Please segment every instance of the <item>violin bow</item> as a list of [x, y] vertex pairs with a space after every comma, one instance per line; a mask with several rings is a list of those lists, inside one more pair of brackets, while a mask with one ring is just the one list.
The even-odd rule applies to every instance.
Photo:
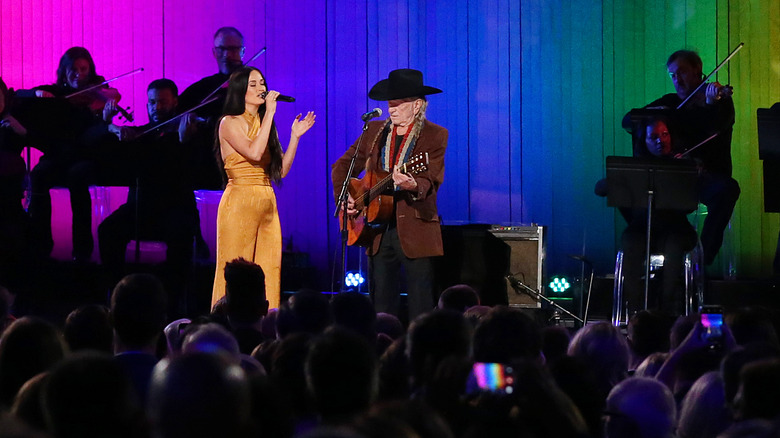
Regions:
[[145, 135], [158, 129], [165, 125], [166, 125], [192, 112], [197, 109], [206, 105], [216, 100], [219, 97], [215, 96], [210, 99], [180, 114], [175, 116], [170, 119], [155, 126], [146, 130], [139, 134], [136, 138]]
[[704, 79], [700, 85], [691, 93], [689, 95], [676, 109], [678, 110], [682, 108], [692, 96], [694, 96], [708, 81], [714, 74], [718, 72], [720, 68], [726, 64], [744, 45], [744, 42], [742, 42], [708, 75]]
[[71, 98], [75, 96], [92, 90], [103, 86], [111, 82], [115, 81], [124, 77], [133, 75], [138, 73], [144, 71], [143, 66], [134, 70], [104, 81], [100, 83], [78, 91], [64, 97], [67, 99]]
[[719, 133], [716, 133], [702, 141], [700, 143], [681, 153], [676, 155], [675, 158], [685, 158], [689, 153], [710, 141], [719, 135]]
[[[209, 99], [221, 89], [227, 85], [230, 79], [224, 81], [220, 86], [215, 89], [200, 102], [202, 103]], [[245, 66], [250, 64], [266, 51], [266, 47], [264, 47], [259, 51], [247, 61], [244, 65]]]

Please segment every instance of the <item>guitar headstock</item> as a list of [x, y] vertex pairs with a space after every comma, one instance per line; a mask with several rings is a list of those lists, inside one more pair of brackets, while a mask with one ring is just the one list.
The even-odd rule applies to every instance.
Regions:
[[429, 159], [428, 152], [413, 155], [407, 162], [402, 165], [401, 170], [402, 173], [413, 175], [423, 172], [428, 169]]

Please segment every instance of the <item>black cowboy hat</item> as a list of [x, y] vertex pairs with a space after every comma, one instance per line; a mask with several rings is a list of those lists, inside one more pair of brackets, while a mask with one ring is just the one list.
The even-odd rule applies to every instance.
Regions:
[[412, 69], [398, 69], [390, 72], [388, 79], [381, 80], [372, 87], [367, 96], [373, 100], [382, 101], [435, 94], [443, 92], [440, 89], [424, 85], [422, 72]]

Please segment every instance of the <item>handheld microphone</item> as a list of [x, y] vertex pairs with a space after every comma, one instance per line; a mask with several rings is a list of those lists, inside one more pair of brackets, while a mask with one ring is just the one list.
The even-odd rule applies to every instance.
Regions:
[[365, 122], [374, 118], [379, 117], [382, 115], [382, 110], [379, 108], [374, 108], [374, 109], [370, 111], [365, 113], [361, 116], [361, 120]]
[[[281, 94], [277, 96], [276, 101], [279, 102], [294, 102], [297, 100], [293, 97]], [[267, 91], [262, 93], [262, 97], [265, 98], [268, 93]]]

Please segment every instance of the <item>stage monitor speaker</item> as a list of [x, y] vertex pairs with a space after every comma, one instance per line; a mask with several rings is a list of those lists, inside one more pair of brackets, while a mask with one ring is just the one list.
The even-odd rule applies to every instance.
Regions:
[[521, 227], [505, 227], [481, 224], [455, 225], [442, 226], [442, 234], [444, 246], [444, 256], [435, 259], [438, 288], [440, 292], [450, 286], [457, 284], [467, 284], [479, 291], [482, 304], [487, 306], [498, 305], [509, 305], [527, 308], [539, 308], [541, 304], [529, 295], [515, 292], [506, 279], [507, 274], [514, 274], [516, 278], [535, 290], [542, 291], [544, 250], [544, 228], [539, 226]]
[[[545, 240], [545, 227], [536, 225], [530, 226], [494, 226], [489, 230], [491, 234], [501, 240], [509, 249], [509, 257], [507, 269], [503, 276], [511, 275], [530, 288], [544, 295], [544, 276]], [[504, 286], [506, 291], [508, 304], [512, 306], [526, 308], [541, 308], [541, 300], [534, 298], [531, 294], [515, 290], [504, 277]]]

